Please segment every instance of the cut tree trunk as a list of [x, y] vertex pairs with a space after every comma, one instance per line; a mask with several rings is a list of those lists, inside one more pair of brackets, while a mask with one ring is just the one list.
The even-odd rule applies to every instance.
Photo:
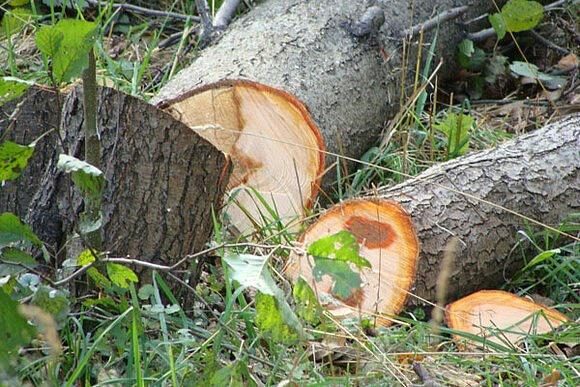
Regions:
[[[171, 264], [191, 253], [205, 248], [213, 228], [212, 211], [220, 209], [231, 166], [224, 154], [180, 122], [146, 102], [108, 88], [99, 89], [97, 123], [101, 141], [102, 155], [101, 165], [107, 181], [103, 197], [103, 246], [113, 255], [130, 257], [150, 262]], [[3, 210], [11, 210], [30, 222], [34, 230], [42, 236], [48, 224], [53, 224], [55, 236], [52, 247], [56, 251], [65, 244], [67, 238], [77, 230], [79, 215], [82, 210], [82, 200], [67, 176], [56, 169], [60, 145], [56, 136], [51, 135], [43, 140], [23, 179], [7, 183], [7, 189], [0, 190], [0, 204], [19, 197], [17, 204], [3, 205]], [[31, 90], [24, 99], [21, 114], [16, 117], [10, 137], [25, 143], [56, 126], [54, 96], [51, 92]], [[65, 146], [74, 157], [82, 158], [84, 145], [82, 96], [79, 87], [64, 94], [61, 128]], [[30, 128], [30, 135], [22, 136]]]
[[[481, 347], [488, 347], [490, 342], [509, 348], [516, 348], [519, 341], [531, 334], [537, 335], [550, 332], [569, 320], [566, 316], [555, 310], [529, 300], [504, 291], [494, 290], [490, 291], [482, 290], [449, 304], [446, 308], [445, 314], [447, 325], [459, 333], [452, 335], [461, 348], [469, 349], [474, 346]], [[459, 331], [481, 337], [481, 341], [470, 340]]]
[[[369, 280], [361, 286], [365, 294], [365, 304], [350, 305], [339, 300], [334, 301], [351, 310], [350, 317], [357, 316], [359, 307], [370, 313], [375, 311], [367, 305], [380, 304], [383, 310], [398, 312], [397, 308], [383, 307], [388, 304], [401, 305], [400, 299], [407, 299], [408, 306], [421, 304], [423, 300], [433, 303], [446, 301], [437, 298], [437, 285], [445, 286], [448, 299], [455, 299], [478, 290], [498, 287], [511, 277], [525, 262], [511, 251], [519, 240], [518, 230], [542, 230], [537, 221], [556, 228], [569, 214], [580, 211], [580, 115], [575, 115], [489, 150], [462, 157], [433, 167], [411, 180], [390, 188], [379, 189], [375, 195], [364, 200], [348, 201], [332, 208], [307, 230], [302, 239], [309, 242], [341, 230], [348, 230], [354, 213], [365, 218], [368, 224], [379, 222], [390, 227], [393, 241], [401, 239], [399, 220], [377, 211], [346, 210], [349, 206], [378, 203], [376, 198], [397, 201], [410, 215], [420, 242], [420, 254], [413, 289], [398, 281], [380, 279], [407, 277], [414, 272], [416, 262], [412, 259], [397, 261], [398, 257], [388, 249], [382, 251], [382, 259], [371, 268], [362, 272]], [[294, 280], [301, 275], [313, 282], [309, 256], [294, 254], [290, 260], [288, 272]], [[459, 239], [450, 271], [441, 275], [446, 248], [453, 237]], [[363, 240], [361, 254], [365, 256], [365, 243], [376, 238], [377, 231], [371, 226], [357, 229], [357, 240]], [[408, 290], [413, 296], [406, 298]]]
[[[304, 0], [271, 0], [259, 5], [248, 14], [233, 23], [220, 41], [203, 51], [191, 66], [182, 71], [164, 87], [153, 101], [196, 130], [225, 152], [231, 152], [235, 170], [229, 188], [230, 192], [238, 192], [247, 186], [257, 190], [282, 219], [288, 221], [303, 215], [315, 198], [322, 171], [327, 171], [323, 187], [327, 192], [337, 173], [333, 166], [336, 156], [323, 157], [324, 145], [317, 140], [322, 138], [329, 153], [357, 158], [378, 140], [385, 122], [398, 111], [401, 92], [412, 93], [415, 64], [413, 57], [402, 59], [402, 31], [433, 16], [433, 10], [441, 11], [454, 7], [457, 2], [450, 0], [429, 0], [416, 7], [405, 1], [378, 1], [379, 22], [384, 11], [386, 21], [381, 29], [359, 38], [360, 32], [354, 25], [367, 11], [365, 2], [338, 0], [320, 2]], [[257, 220], [260, 224], [266, 212], [258, 198], [245, 194], [236, 196], [237, 202], [228, 208], [233, 226], [245, 232]], [[434, 51], [441, 57], [451, 57], [463, 34], [456, 22], [446, 22], [438, 31], [439, 46]], [[467, 18], [483, 14], [492, 4], [485, 2], [472, 3], [465, 14]], [[428, 32], [423, 41], [431, 42]], [[305, 106], [312, 115], [310, 119]]]

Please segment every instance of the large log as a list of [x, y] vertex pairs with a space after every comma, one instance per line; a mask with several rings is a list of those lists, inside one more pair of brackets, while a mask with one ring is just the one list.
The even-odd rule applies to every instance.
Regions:
[[[440, 11], [455, 7], [457, 0], [428, 0], [415, 7], [406, 1], [378, 1], [386, 20], [380, 31], [359, 38], [352, 33], [354, 25], [367, 10], [366, 2], [338, 0], [320, 1], [296, 0], [271, 0], [259, 5], [248, 14], [232, 24], [218, 44], [204, 50], [196, 60], [168, 83], [152, 101], [197, 130], [221, 149], [232, 154], [235, 170], [229, 191], [249, 186], [260, 192], [285, 221], [304, 214], [304, 208], [313, 203], [322, 172], [327, 168], [326, 184], [337, 176], [332, 164], [337, 160], [334, 156], [326, 157], [326, 166], [319, 152], [325, 149], [316, 139], [322, 138], [329, 152], [357, 158], [377, 141], [386, 120], [393, 117], [399, 109], [401, 90], [412, 91], [415, 65], [412, 58], [402, 67], [402, 31], [433, 16], [433, 10]], [[434, 50], [440, 58], [451, 57], [463, 34], [457, 23], [447, 22], [438, 30], [440, 44]], [[237, 200], [246, 211], [231, 210], [232, 224], [245, 231], [252, 223], [245, 216], [259, 220], [262, 216], [255, 203], [259, 200], [248, 196]], [[473, 2], [465, 14], [466, 18], [483, 14], [491, 4], [487, 2]], [[406, 79], [412, 80], [402, 88], [399, 83]], [[428, 33], [423, 41], [429, 42], [431, 38]], [[409, 72], [402, 76], [401, 67]], [[306, 113], [306, 107], [314, 120]]]
[[[146, 102], [109, 88], [101, 88], [98, 94], [97, 128], [100, 134], [102, 152], [101, 165], [107, 181], [103, 197], [103, 247], [113, 255], [129, 256], [151, 262], [170, 264], [188, 254], [205, 248], [213, 228], [212, 211], [220, 209], [231, 166], [224, 154], [180, 122]], [[51, 134], [39, 142], [34, 158], [21, 178], [8, 183], [0, 192], [0, 208], [14, 212], [31, 224], [34, 230], [42, 236], [46, 236], [55, 252], [64, 246], [67, 238], [77, 230], [78, 215], [82, 210], [82, 200], [76, 190], [69, 191], [73, 183], [67, 183], [69, 177], [58, 171], [56, 165], [61, 146], [56, 135]], [[25, 144], [58, 125], [54, 92], [33, 88], [26, 95], [20, 106], [21, 110], [12, 122], [5, 121], [13, 129], [6, 137]], [[70, 154], [82, 159], [84, 147], [82, 95], [80, 87], [63, 93], [61, 132], [64, 145]]]
[[[393, 187], [380, 189], [367, 200], [347, 201], [332, 208], [302, 235], [302, 241], [310, 242], [341, 230], [350, 230], [354, 216], [363, 217], [366, 221], [358, 220], [356, 236], [362, 245], [361, 254], [365, 254], [369, 248], [369, 240], [376, 244], [378, 234], [385, 241], [400, 241], [406, 236], [400, 232], [400, 220], [396, 217], [389, 217], [382, 211], [384, 198], [398, 202], [411, 217], [420, 242], [419, 264], [414, 274], [416, 264], [412, 254], [406, 255], [393, 252], [387, 247], [369, 257], [374, 266], [361, 272], [366, 279], [362, 286], [365, 304], [352, 305], [340, 300], [335, 300], [342, 308], [333, 307], [344, 316], [357, 316], [359, 307], [368, 313], [376, 312], [367, 305], [378, 305], [389, 314], [395, 313], [388, 303], [404, 306], [402, 300], [406, 300], [407, 306], [422, 304], [423, 300], [437, 303], [437, 288], [447, 247], [452, 238], [459, 239], [450, 272], [442, 276], [448, 297], [452, 300], [481, 289], [492, 289], [500, 286], [525, 264], [512, 250], [519, 238], [518, 231], [528, 229], [543, 230], [538, 221], [550, 227], [557, 227], [569, 214], [580, 211], [580, 115], [574, 115], [492, 149], [469, 155], [432, 167], [415, 178]], [[323, 281], [314, 280], [308, 255], [293, 254], [287, 273], [294, 279], [303, 276], [329, 296], [336, 298]], [[409, 287], [403, 278], [414, 275], [414, 287]], [[375, 206], [375, 210], [363, 212], [363, 207]], [[360, 209], [347, 209], [357, 205]], [[409, 258], [400, 261], [400, 256]]]

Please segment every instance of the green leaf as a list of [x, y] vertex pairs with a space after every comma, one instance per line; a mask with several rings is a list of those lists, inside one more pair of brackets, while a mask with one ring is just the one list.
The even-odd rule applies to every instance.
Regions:
[[524, 271], [545, 261], [551, 258], [555, 255], [561, 253], [561, 249], [554, 249], [550, 250], [547, 250], [540, 253], [533, 258], [522, 270], [523, 271]]
[[501, 13], [496, 13], [488, 16], [489, 21], [490, 23], [497, 35], [499, 40], [503, 39], [506, 35], [507, 29], [506, 23]]
[[561, 87], [566, 84], [566, 78], [564, 77], [550, 75], [542, 72], [534, 64], [518, 61], [514, 61], [509, 67], [510, 70], [517, 75], [524, 77], [527, 77], [543, 82], [546, 87], [550, 89], [557, 89]]
[[371, 264], [363, 257], [359, 255], [359, 245], [354, 235], [346, 230], [343, 230], [331, 235], [319, 239], [309, 245], [307, 253], [315, 257], [334, 259], [338, 261], [343, 261], [353, 263], [359, 268], [366, 267], [370, 268]]
[[77, 258], [77, 264], [82, 267], [86, 266], [92, 263], [96, 260], [94, 255], [93, 254], [90, 249], [86, 249], [81, 252]]
[[100, 197], [105, 185], [104, 173], [97, 168], [87, 163], [72, 156], [60, 154], [58, 159], [57, 168], [67, 173], [71, 173], [71, 176], [74, 183], [83, 193], [89, 197], [94, 198]]
[[505, 22], [507, 31], [514, 32], [519, 32], [532, 29], [538, 25], [543, 16], [543, 6], [539, 3], [535, 1], [521, 0], [510, 0], [501, 8], [501, 14]]
[[35, 33], [35, 42], [37, 47], [41, 53], [47, 58], [51, 59], [58, 55], [58, 53], [64, 38], [64, 33], [58, 29], [53, 26], [43, 26]]
[[347, 262], [324, 258], [314, 257], [315, 266], [313, 268], [313, 273], [317, 282], [322, 280], [323, 275], [329, 275], [333, 280], [333, 286], [331, 290], [332, 294], [340, 299], [345, 300], [356, 294], [356, 292], [361, 288], [362, 281], [359, 273], [353, 271]]
[[0, 215], [0, 248], [17, 243], [21, 243], [25, 245], [33, 245], [39, 247], [43, 244], [30, 227], [22, 223], [18, 217], [11, 213], [4, 213]]
[[13, 180], [20, 176], [26, 167], [30, 158], [34, 151], [34, 147], [20, 145], [10, 141], [4, 141], [0, 146], [0, 183], [3, 181]]
[[485, 68], [484, 75], [485, 73], [485, 78], [484, 78], [487, 83], [492, 84], [496, 82], [498, 76], [505, 75], [507, 71], [507, 57], [500, 55], [493, 55], [489, 60]]
[[0, 365], [7, 365], [11, 357], [17, 355], [20, 347], [29, 343], [35, 334], [35, 330], [18, 311], [18, 303], [14, 300], [0, 288]]
[[245, 366], [241, 360], [215, 371], [209, 382], [211, 387], [220, 387], [224, 386], [231, 387], [235, 387], [254, 386], [255, 384], [251, 379], [246, 381], [244, 379], [244, 375], [247, 374], [247, 369], [245, 373], [243, 367]]
[[51, 288], [47, 286], [40, 285], [36, 291], [31, 301], [32, 304], [37, 306], [53, 316], [59, 328], [63, 327], [67, 320], [70, 310], [70, 301], [68, 295], [64, 291]]
[[47, 59], [52, 60], [52, 73], [57, 84], [70, 81], [72, 79], [79, 76], [84, 68], [88, 65], [88, 52], [93, 46], [95, 41], [97, 29], [97, 24], [90, 22], [80, 20], [68, 19], [63, 19], [53, 26], [46, 26], [41, 28], [38, 32], [36, 42], [39, 49]]
[[10, 36], [21, 31], [30, 20], [33, 16], [31, 10], [28, 8], [23, 7], [19, 7], [8, 11], [4, 14], [0, 23], [0, 32], [6, 36]]
[[322, 316], [322, 308], [319, 303], [313, 290], [305, 280], [300, 276], [293, 288], [293, 297], [295, 301], [297, 314], [306, 321], [315, 326], [319, 324]]
[[20, 249], [13, 247], [6, 247], [0, 250], [0, 258], [2, 261], [14, 263], [23, 264], [29, 266], [36, 266], [37, 262], [31, 255]]
[[125, 289], [129, 287], [129, 282], [138, 282], [138, 278], [134, 271], [127, 267], [119, 264], [111, 263], [107, 263], [106, 267], [108, 275], [113, 284]]
[[20, 82], [15, 80], [9, 80], [5, 78], [0, 78], [0, 106], [23, 95], [30, 85], [24, 82]]
[[445, 118], [445, 119], [435, 124], [434, 127], [446, 135], [448, 151], [450, 158], [465, 154], [468, 150], [470, 137], [469, 132], [475, 124], [475, 120], [472, 116], [464, 114], [448, 113]]
[[255, 322], [260, 331], [265, 334], [265, 336], [277, 342], [289, 344], [297, 340], [298, 336], [290, 326], [286, 324], [282, 313], [275, 297], [267, 294], [259, 293], [256, 297], [256, 317]]
[[105, 289], [108, 289], [112, 287], [112, 284], [110, 280], [105, 276], [95, 267], [92, 267], [87, 270], [87, 274], [92, 281], [98, 286]]
[[155, 288], [150, 284], [146, 284], [141, 287], [138, 291], [138, 295], [139, 299], [143, 300], [147, 300], [152, 296], [155, 294]]
[[246, 254], [236, 254], [226, 251], [222, 259], [229, 267], [230, 280], [238, 282], [243, 287], [251, 287], [259, 291], [264, 294], [274, 296], [278, 302], [278, 307], [282, 314], [287, 324], [298, 333], [301, 337], [305, 335], [301, 324], [297, 317], [288, 304], [286, 300], [284, 292], [277, 286], [267, 266], [268, 256], [261, 256]]
[[481, 69], [485, 62], [486, 56], [485, 52], [481, 49], [474, 47], [473, 41], [465, 39], [457, 46], [457, 59], [460, 66], [466, 69], [472, 70], [476, 71]]

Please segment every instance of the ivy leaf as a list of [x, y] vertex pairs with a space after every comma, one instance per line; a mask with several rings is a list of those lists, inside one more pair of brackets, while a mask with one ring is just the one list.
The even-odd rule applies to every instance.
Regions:
[[519, 32], [532, 29], [538, 25], [542, 18], [544, 9], [542, 5], [536, 1], [520, 0], [510, 0], [501, 8], [501, 14], [505, 22], [507, 31], [514, 32]]
[[120, 287], [125, 289], [129, 287], [129, 282], [138, 282], [138, 278], [134, 271], [127, 267], [119, 264], [111, 263], [107, 263], [106, 267], [107, 269], [107, 273], [112, 283]]
[[15, 301], [0, 288], [0, 318], [0, 365], [7, 365], [11, 357], [17, 355], [19, 348], [24, 345], [28, 344], [35, 335], [35, 330], [18, 311], [18, 302]]
[[496, 13], [488, 16], [489, 21], [490, 23], [497, 35], [499, 40], [503, 39], [506, 35], [507, 29], [506, 23], [501, 13]]
[[103, 172], [90, 164], [71, 156], [60, 153], [57, 165], [58, 169], [70, 174], [75, 185], [87, 196], [91, 198], [99, 198], [105, 186], [105, 180]]
[[0, 106], [23, 95], [30, 85], [24, 82], [13, 80], [9, 80], [5, 78], [0, 78]]
[[285, 321], [283, 317], [283, 313], [280, 309], [277, 300], [274, 296], [262, 293], [258, 293], [256, 297], [256, 315], [255, 322], [258, 328], [268, 337], [277, 342], [284, 343], [290, 343], [295, 342], [298, 338], [296, 331], [291, 328]]
[[13, 180], [19, 177], [26, 167], [30, 158], [34, 151], [34, 147], [21, 145], [10, 141], [4, 141], [0, 146], [0, 182], [4, 181]]

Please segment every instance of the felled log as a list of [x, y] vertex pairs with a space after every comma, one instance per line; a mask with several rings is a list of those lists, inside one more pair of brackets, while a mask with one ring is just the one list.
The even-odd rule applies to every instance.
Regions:
[[[192, 127], [223, 151], [230, 153], [236, 166], [228, 189], [232, 194], [251, 186], [279, 215], [269, 216], [258, 198], [250, 194], [237, 194], [236, 201], [228, 210], [233, 225], [244, 232], [256, 222], [264, 224], [263, 218], [280, 218], [286, 222], [302, 216], [312, 202], [323, 171], [327, 172], [323, 189], [329, 191], [331, 182], [337, 178], [336, 157], [321, 155], [325, 148], [330, 152], [357, 158], [376, 142], [387, 119], [392, 118], [399, 109], [400, 89], [411, 90], [414, 67], [413, 60], [402, 66], [402, 31], [431, 17], [434, 9], [443, 10], [454, 7], [456, 1], [428, 0], [415, 7], [404, 1], [379, 1], [381, 7], [373, 7], [372, 17], [361, 24], [359, 19], [368, 14], [365, 2], [337, 0], [321, 2], [302, 0], [271, 0], [261, 4], [231, 25], [221, 40], [203, 51], [190, 67], [183, 70], [160, 91], [152, 101]], [[439, 30], [439, 45], [435, 50], [442, 58], [451, 56], [463, 34], [456, 23], [447, 22]], [[465, 17], [480, 15], [491, 5], [484, 2], [474, 2], [465, 13]], [[404, 87], [399, 86], [408, 76], [399, 72], [403, 66], [409, 73], [411, 81]], [[368, 25], [370, 29], [366, 32], [362, 25]]]
[[[185, 255], [204, 248], [212, 231], [212, 210], [219, 210], [230, 173], [230, 163], [221, 151], [166, 113], [143, 101], [112, 89], [102, 88], [98, 94], [97, 128], [100, 134], [102, 153], [101, 165], [107, 181], [103, 197], [103, 245], [111, 254], [167, 264], [177, 261]], [[42, 236], [48, 227], [55, 227], [50, 230], [53, 251], [58, 251], [66, 242], [66, 238], [77, 230], [78, 215], [82, 210], [82, 199], [67, 181], [69, 177], [58, 171], [55, 166], [62, 146], [55, 135], [50, 135], [39, 142], [37, 151], [22, 179], [6, 183], [6, 189], [0, 190], [0, 201], [3, 210], [15, 211], [22, 219], [29, 221], [34, 231]], [[51, 92], [31, 89], [24, 98], [20, 114], [16, 116], [8, 137], [24, 144], [56, 126], [55, 95]], [[71, 155], [83, 159], [83, 112], [80, 88], [74, 88], [64, 94], [61, 125], [63, 142]]]
[[[465, 348], [473, 346], [485, 346], [489, 341], [506, 347], [516, 347], [519, 341], [530, 334], [541, 334], [550, 332], [569, 320], [565, 315], [555, 310], [529, 300], [504, 291], [494, 290], [483, 290], [460, 299], [448, 305], [445, 312], [446, 322], [451, 329], [458, 331], [453, 337], [456, 342], [460, 344], [470, 343]], [[475, 342], [462, 335], [461, 332], [478, 336], [483, 340]]]
[[[340, 300], [334, 300], [342, 306], [340, 315], [345, 316], [344, 309], [350, 309], [350, 317], [356, 317], [362, 307], [368, 314], [376, 309], [367, 306], [376, 304], [395, 315], [402, 307], [401, 299], [406, 300], [406, 306], [422, 304], [422, 300], [437, 303], [437, 286], [445, 286], [450, 301], [478, 290], [499, 287], [525, 264], [517, 255], [511, 255], [512, 249], [518, 241], [518, 231], [528, 229], [543, 230], [538, 221], [555, 228], [569, 214], [580, 209], [580, 115], [575, 115], [489, 150], [476, 153], [434, 166], [418, 176], [394, 187], [381, 189], [374, 195], [356, 203], [372, 207], [376, 200], [388, 199], [399, 203], [410, 216], [420, 242], [418, 267], [411, 255], [399, 254], [404, 245], [396, 252], [385, 249], [373, 252], [373, 257], [382, 257], [370, 269], [362, 268], [362, 275], [368, 278], [361, 288], [364, 293], [364, 303], [349, 305]], [[349, 230], [348, 223], [352, 212], [369, 224], [376, 222], [388, 225], [382, 228], [391, 240], [401, 240], [405, 234], [397, 217], [387, 217], [380, 211], [347, 211], [352, 202], [345, 202], [332, 208], [310, 227], [301, 238], [307, 243], [343, 229]], [[312, 281], [312, 274], [307, 255], [294, 254], [290, 259], [289, 274], [294, 280], [300, 275], [310, 280], [312, 286], [324, 286]], [[450, 272], [442, 276], [444, 283], [438, 284], [446, 247], [452, 238], [459, 238]], [[357, 239], [362, 241], [361, 255], [368, 258], [368, 243], [376, 238], [376, 230], [371, 227], [357, 229]], [[412, 275], [414, 284], [412, 288], [398, 281]], [[407, 297], [408, 290], [413, 296]], [[387, 308], [391, 304], [398, 307]]]

